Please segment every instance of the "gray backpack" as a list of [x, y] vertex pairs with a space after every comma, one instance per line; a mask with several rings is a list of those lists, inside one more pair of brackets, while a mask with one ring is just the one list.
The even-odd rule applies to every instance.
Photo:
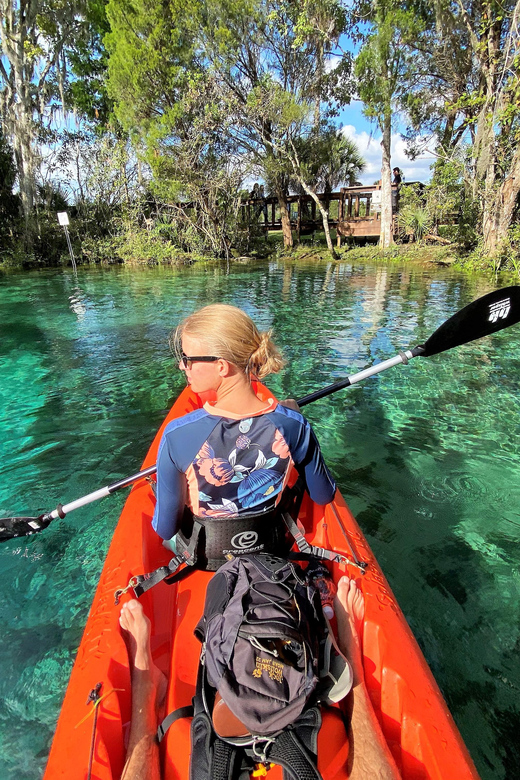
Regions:
[[223, 565], [208, 584], [204, 614], [195, 632], [204, 642], [204, 663], [208, 681], [234, 715], [252, 735], [266, 736], [279, 732], [294, 722], [302, 712], [318, 684], [320, 639], [326, 632], [319, 595], [298, 564], [266, 554], [241, 556]]
[[310, 562], [305, 570], [294, 562], [264, 553], [237, 557], [222, 566], [208, 583], [204, 612], [195, 632], [203, 644], [193, 705], [171, 712], [158, 729], [158, 739], [162, 739], [169, 726], [179, 718], [192, 716], [190, 780], [247, 780], [255, 766], [272, 762], [283, 767], [284, 780], [322, 780], [317, 768], [317, 739], [321, 721], [319, 704], [339, 701], [349, 690], [352, 679], [350, 665], [336, 651], [323, 616], [319, 594], [312, 582], [317, 574], [327, 573], [322, 564], [309, 556]]

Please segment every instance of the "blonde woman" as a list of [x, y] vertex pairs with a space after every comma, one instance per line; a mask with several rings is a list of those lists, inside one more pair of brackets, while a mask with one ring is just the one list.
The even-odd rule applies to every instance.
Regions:
[[[281, 497], [293, 463], [301, 476], [313, 500], [322, 505], [332, 502], [336, 486], [325, 464], [311, 426], [297, 410], [273, 401], [266, 402], [257, 397], [250, 382], [281, 370], [284, 362], [268, 331], [260, 333], [253, 322], [242, 310], [230, 305], [214, 304], [203, 308], [186, 318], [171, 336], [171, 344], [179, 359], [179, 365], [193, 391], [198, 394], [209, 394], [213, 400], [202, 408], [172, 422], [166, 428], [159, 449], [157, 464], [157, 503], [152, 526], [163, 539], [171, 539], [182, 527], [189, 538], [190, 528], [185, 529], [185, 507], [208, 528], [211, 520], [246, 518], [266, 519], [261, 525], [267, 529]], [[248, 552], [259, 551], [252, 546]]]
[[[281, 369], [283, 361], [268, 332], [260, 333], [247, 315], [235, 307], [218, 304], [205, 307], [184, 320], [172, 336], [172, 345], [179, 355], [179, 365], [195, 393], [212, 395], [212, 402], [200, 409], [170, 423], [165, 430], [158, 454], [157, 504], [153, 522], [155, 529], [167, 540], [180, 530], [186, 505], [194, 516], [206, 522], [206, 543], [211, 524], [224, 520], [232, 525], [242, 517], [261, 519], [269, 530], [292, 464], [299, 472], [313, 500], [322, 505], [332, 501], [336, 487], [322, 459], [318, 443], [309, 424], [298, 411], [283, 404], [261, 401], [252, 390], [251, 378], [262, 378]], [[153, 661], [150, 644], [150, 623], [138, 601], [132, 600], [122, 606], [120, 621], [127, 643], [132, 670], [132, 715], [128, 749], [122, 780], [160, 780], [159, 747], [156, 739], [157, 709], [164, 696], [166, 680]], [[384, 741], [365, 686], [357, 624], [362, 620], [363, 608], [362, 596], [353, 582], [344, 577], [340, 582], [336, 602], [340, 645], [350, 658], [356, 675], [352, 706], [350, 776], [357, 779], [377, 777], [383, 780], [398, 780], [399, 775]]]

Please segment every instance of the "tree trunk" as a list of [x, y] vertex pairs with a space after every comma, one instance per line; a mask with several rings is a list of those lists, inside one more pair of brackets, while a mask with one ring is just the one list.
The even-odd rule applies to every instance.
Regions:
[[324, 65], [324, 46], [323, 42], [320, 38], [318, 41], [316, 55], [316, 67], [315, 86], [316, 90], [314, 110], [314, 126], [317, 131], [319, 130], [321, 119], [321, 103], [320, 99], [321, 91], [321, 81], [323, 77]]
[[294, 245], [293, 241], [292, 232], [290, 221], [290, 217], [285, 194], [281, 189], [276, 189], [276, 195], [280, 211], [284, 248], [288, 249], [292, 249]]
[[34, 153], [32, 141], [35, 133], [35, 127], [33, 123], [32, 101], [30, 91], [33, 87], [26, 74], [27, 65], [25, 43], [28, 38], [28, 31], [25, 25], [25, 16], [31, 14], [31, 8], [26, 8], [23, 17], [9, 36], [3, 36], [3, 43], [4, 55], [8, 60], [12, 70], [10, 88], [12, 95], [10, 110], [7, 121], [13, 142], [18, 171], [18, 179], [21, 201], [27, 229], [33, 211], [35, 196], [35, 176]]
[[391, 178], [391, 165], [390, 161], [391, 145], [391, 109], [389, 105], [385, 110], [383, 130], [383, 136], [381, 144], [382, 148], [381, 189], [381, 228], [379, 244], [382, 248], [388, 248], [393, 241], [392, 224], [392, 201]]
[[300, 175], [296, 172], [296, 168], [294, 168], [296, 177], [298, 181], [304, 190], [315, 202], [321, 214], [322, 218], [323, 227], [325, 234], [328, 249], [333, 259], [338, 260], [339, 257], [334, 248], [331, 238], [328, 216], [327, 212], [315, 191], [310, 187], [306, 183]]
[[505, 242], [520, 192], [520, 147], [517, 146], [514, 155], [509, 174], [499, 187], [495, 189], [494, 193], [489, 193], [490, 197], [486, 199], [483, 220], [483, 229], [484, 249], [491, 256], [496, 255], [501, 246]]

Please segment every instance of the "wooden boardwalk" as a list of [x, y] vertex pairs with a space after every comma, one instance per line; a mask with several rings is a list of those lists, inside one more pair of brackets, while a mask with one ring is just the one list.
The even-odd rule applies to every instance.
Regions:
[[[338, 246], [343, 238], [378, 238], [380, 234], [380, 187], [376, 185], [343, 188], [338, 192], [318, 195], [319, 199], [327, 207], [330, 227], [336, 229]], [[309, 195], [289, 195], [287, 201], [292, 229], [299, 236], [323, 230], [322, 216], [314, 200]], [[249, 200], [244, 203], [248, 222], [256, 221], [265, 229], [276, 231], [282, 229], [278, 201], [276, 197], [268, 197], [263, 199]], [[397, 213], [398, 207], [397, 188], [392, 184], [392, 197], [393, 213]]]

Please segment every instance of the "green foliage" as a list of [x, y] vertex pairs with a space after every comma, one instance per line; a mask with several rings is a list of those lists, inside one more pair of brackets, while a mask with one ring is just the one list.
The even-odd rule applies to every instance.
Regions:
[[462, 149], [459, 155], [454, 156], [449, 160], [438, 160], [434, 166], [432, 181], [425, 187], [425, 194], [428, 211], [432, 216], [436, 226], [447, 225], [444, 235], [460, 244], [467, 250], [475, 247], [479, 240], [479, 230], [481, 222], [481, 209], [478, 199], [474, 197], [472, 189], [467, 180], [467, 149]]
[[[365, 162], [356, 144], [344, 135], [342, 131], [330, 124], [324, 122], [317, 128], [313, 128], [309, 134], [296, 139], [294, 143], [301, 165], [302, 177], [318, 192], [329, 193], [334, 191], [339, 186], [354, 186], [360, 174], [365, 169]], [[297, 192], [302, 192], [301, 186], [296, 182], [292, 185]]]
[[400, 101], [408, 91], [415, 69], [411, 43], [419, 36], [423, 25], [421, 17], [413, 5], [407, 7], [395, 0], [376, 0], [372, 3], [359, 2], [355, 10], [362, 20], [360, 34], [362, 46], [355, 62], [354, 72], [357, 80], [357, 88], [364, 105], [363, 111], [368, 118], [374, 120], [383, 132], [385, 121], [385, 116], [397, 110]]
[[152, 265], [168, 264], [173, 265], [187, 262], [188, 258], [171, 242], [161, 240], [151, 235], [145, 230], [136, 229], [121, 236], [110, 237], [100, 240], [93, 240], [89, 238], [82, 243], [82, 260], [88, 263], [117, 264], [122, 263]]
[[81, 31], [68, 47], [67, 55], [71, 68], [71, 79], [68, 85], [66, 97], [67, 103], [88, 120], [98, 129], [104, 130], [109, 123], [113, 106], [106, 89], [106, 76], [108, 64], [108, 54], [102, 39], [110, 30], [106, 12], [107, 0], [86, 0]]
[[17, 195], [13, 193], [13, 188], [15, 183], [16, 175], [12, 149], [5, 139], [0, 128], [0, 242], [3, 244], [10, 244], [14, 236], [16, 228], [16, 224], [20, 209], [19, 199]]
[[439, 160], [435, 163], [431, 182], [424, 187], [417, 185], [406, 185], [401, 188], [398, 218], [399, 231], [402, 237], [412, 241], [418, 241], [430, 232], [457, 243], [467, 251], [476, 247], [479, 241], [479, 228], [481, 216], [480, 203], [473, 197], [472, 192], [465, 179], [465, 159], [462, 155], [449, 161]]
[[501, 243], [499, 251], [494, 259], [495, 268], [496, 272], [501, 271], [512, 271], [520, 278], [520, 222], [517, 221], [510, 226], [505, 240]]
[[402, 187], [398, 216], [398, 226], [400, 236], [410, 241], [417, 242], [422, 240], [432, 229], [434, 225], [434, 219], [428, 207], [426, 199], [422, 188], [418, 185], [410, 185]]
[[428, 206], [428, 210], [437, 224], [443, 224], [459, 214], [465, 197], [464, 172], [464, 162], [460, 159], [453, 159], [448, 161], [440, 160], [434, 164], [432, 180], [425, 188], [425, 195]]

